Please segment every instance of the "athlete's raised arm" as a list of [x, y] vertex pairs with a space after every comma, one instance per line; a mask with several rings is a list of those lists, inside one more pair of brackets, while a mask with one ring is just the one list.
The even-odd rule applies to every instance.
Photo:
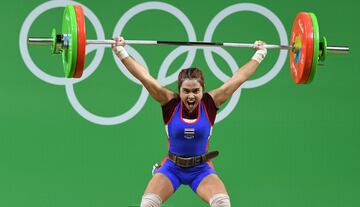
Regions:
[[112, 48], [117, 56], [122, 62], [129, 72], [141, 82], [145, 87], [153, 98], [157, 101], [162, 105], [166, 104], [170, 100], [175, 97], [176, 97], [176, 93], [168, 89], [160, 84], [157, 80], [153, 78], [147, 70], [130, 56], [128, 54], [123, 46], [125, 46], [126, 42], [123, 37], [114, 37], [115, 43], [116, 44], [112, 44]]
[[209, 93], [212, 97], [214, 101], [216, 106], [218, 107], [223, 103], [252, 75], [256, 70], [261, 62], [265, 57], [267, 53], [267, 49], [264, 47], [265, 43], [261, 41], [256, 41], [254, 44], [254, 48], [256, 51], [251, 60], [244, 65], [235, 72], [233, 76], [222, 85], [220, 87], [213, 90], [209, 91]]

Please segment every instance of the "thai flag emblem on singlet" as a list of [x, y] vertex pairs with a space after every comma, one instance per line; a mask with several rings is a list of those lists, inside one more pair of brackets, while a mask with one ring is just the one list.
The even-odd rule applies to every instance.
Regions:
[[193, 139], [195, 135], [195, 129], [193, 128], [185, 128], [184, 131], [184, 138], [189, 139]]

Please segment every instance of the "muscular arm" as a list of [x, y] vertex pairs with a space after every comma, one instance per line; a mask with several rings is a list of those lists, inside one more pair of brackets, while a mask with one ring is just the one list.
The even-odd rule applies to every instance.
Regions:
[[252, 60], [251, 60], [248, 62], [236, 71], [234, 75], [221, 86], [220, 87], [215, 89], [208, 92], [212, 97], [214, 101], [216, 106], [218, 107], [228, 99], [245, 81], [255, 72], [259, 65], [258, 61]]
[[152, 97], [162, 105], [166, 104], [170, 100], [176, 97], [176, 93], [170, 90], [159, 84], [157, 80], [153, 78], [147, 70], [140, 64], [127, 54], [126, 50], [122, 47], [125, 45], [125, 40], [118, 37], [114, 39], [116, 43], [112, 45], [112, 47], [115, 53], [130, 73], [141, 82], [148, 91]]
[[121, 60], [124, 65], [132, 75], [138, 79], [145, 87], [153, 98], [157, 101], [162, 105], [163, 105], [175, 97], [176, 97], [176, 93], [166, 88], [160, 84], [159, 84], [157, 80], [154, 79], [144, 67], [133, 59], [133, 58], [129, 56]]
[[228, 99], [245, 81], [249, 79], [251, 75], [255, 72], [263, 58], [265, 57], [267, 52], [264, 46], [265, 43], [260, 41], [256, 41], [254, 45], [254, 48], [258, 50], [257, 51], [250, 61], [248, 62], [236, 71], [232, 77], [228, 80], [221, 86], [209, 92], [208, 92], [212, 97], [214, 101], [216, 106], [218, 107]]

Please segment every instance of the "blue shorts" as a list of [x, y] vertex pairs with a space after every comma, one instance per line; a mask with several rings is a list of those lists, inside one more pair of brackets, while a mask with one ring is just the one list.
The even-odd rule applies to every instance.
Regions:
[[211, 174], [216, 174], [215, 170], [213, 168], [212, 169], [208, 163], [204, 163], [193, 167], [186, 168], [180, 167], [174, 164], [171, 160], [167, 159], [163, 164], [155, 173], [161, 173], [165, 175], [171, 181], [174, 191], [174, 192], [178, 189], [181, 184], [188, 185], [191, 187], [194, 192], [196, 192], [197, 188], [202, 180], [207, 176]]

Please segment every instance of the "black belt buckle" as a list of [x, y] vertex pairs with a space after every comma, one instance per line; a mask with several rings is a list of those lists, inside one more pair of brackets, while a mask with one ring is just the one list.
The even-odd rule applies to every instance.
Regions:
[[203, 163], [204, 161], [202, 158], [202, 156], [198, 156], [194, 157], [194, 165], [197, 165]]
[[180, 167], [182, 167], [186, 168], [195, 166], [201, 164], [208, 161], [207, 160], [206, 154], [200, 156], [188, 157], [180, 157], [170, 152], [168, 154], [169, 159], [176, 165]]
[[190, 158], [186, 158], [180, 157], [182, 158], [177, 159], [176, 164], [181, 167], [192, 167], [193, 165], [193, 160], [190, 156]]

